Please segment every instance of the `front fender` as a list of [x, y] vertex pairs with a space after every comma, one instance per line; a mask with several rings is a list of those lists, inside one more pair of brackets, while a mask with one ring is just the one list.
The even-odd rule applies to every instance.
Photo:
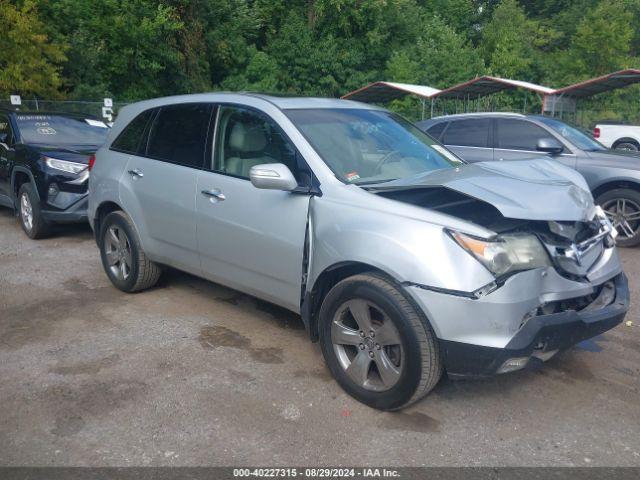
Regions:
[[339, 204], [316, 197], [311, 205], [310, 212], [311, 249], [307, 287], [310, 292], [321, 273], [334, 265], [346, 262], [365, 263], [385, 272], [399, 282], [416, 284], [443, 289], [470, 292], [482, 287], [494, 280], [493, 276], [476, 260], [453, 241], [441, 225], [350, 204]]

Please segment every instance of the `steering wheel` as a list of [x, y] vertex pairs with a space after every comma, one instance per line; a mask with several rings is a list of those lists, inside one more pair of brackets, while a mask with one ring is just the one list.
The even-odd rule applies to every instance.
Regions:
[[375, 172], [377, 173], [381, 173], [381, 170], [382, 166], [390, 160], [396, 157], [400, 157], [401, 159], [401, 152], [400, 152], [396, 150], [392, 150], [379, 160], [375, 167]]

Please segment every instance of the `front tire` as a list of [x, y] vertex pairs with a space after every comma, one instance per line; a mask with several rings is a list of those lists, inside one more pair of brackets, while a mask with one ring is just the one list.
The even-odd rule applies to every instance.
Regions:
[[40, 201], [32, 183], [25, 183], [20, 188], [18, 194], [18, 215], [21, 226], [26, 235], [32, 239], [40, 239], [46, 237], [50, 232], [50, 225], [42, 218]]
[[361, 402], [380, 410], [395, 410], [403, 408], [419, 400], [432, 390], [442, 376], [442, 365], [437, 339], [426, 318], [394, 282], [379, 274], [371, 273], [353, 276], [341, 281], [330, 290], [321, 306], [319, 320], [319, 333], [322, 351], [330, 371], [345, 391]]
[[141, 246], [140, 241], [134, 226], [129, 217], [123, 211], [115, 211], [106, 216], [101, 223], [100, 234], [100, 250], [103, 267], [107, 275], [115, 287], [125, 292], [132, 293], [153, 287], [157, 282], [162, 272], [161, 267], [147, 257]]
[[596, 203], [601, 206], [607, 216], [618, 231], [618, 236], [615, 242], [622, 247], [632, 247], [640, 244], [640, 192], [630, 189], [621, 188], [611, 190], [604, 193], [596, 199]]

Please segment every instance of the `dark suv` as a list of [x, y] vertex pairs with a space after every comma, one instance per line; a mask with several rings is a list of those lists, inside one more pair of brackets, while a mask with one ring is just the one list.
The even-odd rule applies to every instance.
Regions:
[[640, 158], [627, 152], [610, 150], [579, 129], [557, 119], [544, 116], [529, 116], [513, 113], [476, 113], [445, 116], [417, 123], [419, 127], [444, 144], [452, 151], [468, 162], [526, 160], [547, 156], [577, 170], [584, 176], [597, 204], [601, 206], [619, 233], [616, 243], [626, 247], [640, 244]]
[[88, 166], [90, 158], [104, 141], [109, 128], [104, 122], [91, 117], [66, 113], [5, 111], [0, 110], [0, 205], [13, 209], [19, 217], [23, 229], [30, 238], [41, 238], [49, 232], [51, 224], [87, 221], [87, 189], [89, 173]]

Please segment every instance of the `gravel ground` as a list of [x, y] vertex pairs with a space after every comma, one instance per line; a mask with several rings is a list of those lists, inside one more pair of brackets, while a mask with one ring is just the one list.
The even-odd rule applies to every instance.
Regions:
[[621, 251], [632, 290], [631, 326], [624, 325], [555, 357], [541, 368], [480, 381], [442, 381], [429, 397], [401, 413], [381, 413], [356, 402], [345, 394], [327, 372], [318, 346], [309, 342], [298, 316], [221, 286], [179, 272], [169, 271], [155, 290], [128, 296], [113, 288], [104, 273], [88, 226], [67, 227], [48, 240], [29, 241], [7, 209], [0, 212], [0, 465], [138, 466], [143, 465], [377, 465], [386, 466], [459, 465], [640, 466], [640, 325], [636, 301], [640, 284], [640, 250]]

